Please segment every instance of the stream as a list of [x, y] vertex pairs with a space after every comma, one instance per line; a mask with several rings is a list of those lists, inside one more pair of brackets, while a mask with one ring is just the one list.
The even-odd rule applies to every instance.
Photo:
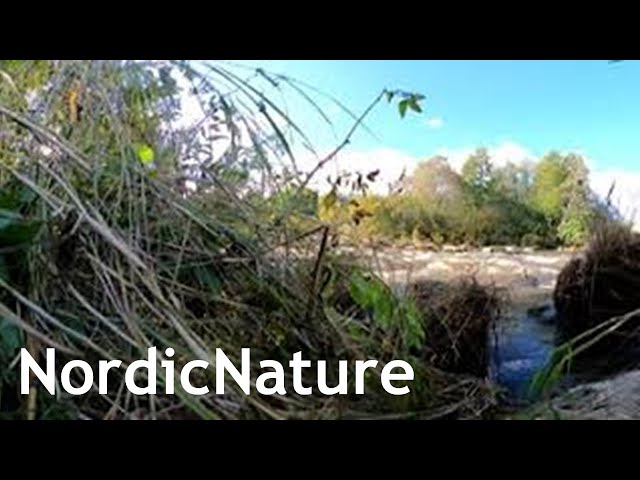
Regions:
[[[494, 285], [509, 292], [508, 309], [492, 327], [489, 334], [489, 375], [491, 380], [505, 389], [509, 403], [520, 404], [527, 403], [530, 383], [537, 371], [544, 367], [550, 358], [556, 345], [556, 314], [552, 299], [552, 295], [558, 273], [572, 257], [572, 253], [555, 251], [539, 252], [517, 252], [491, 251], [487, 249], [457, 253], [443, 252], [423, 252], [407, 248], [377, 252], [378, 259], [383, 267], [383, 275], [392, 284], [402, 285], [411, 280], [430, 280], [451, 281], [459, 277], [474, 276], [480, 283]], [[573, 382], [570, 377], [561, 382], [570, 387]]]
[[[505, 311], [492, 327], [488, 336], [489, 376], [493, 383], [505, 390], [504, 401], [517, 409], [528, 406], [533, 399], [529, 396], [530, 383], [536, 373], [546, 366], [556, 346], [557, 321], [552, 299], [556, 278], [566, 264], [576, 254], [571, 252], [486, 249], [457, 252], [427, 251], [409, 247], [376, 250], [376, 259], [370, 266], [380, 269], [380, 273], [391, 285], [405, 285], [412, 281], [429, 280], [448, 282], [472, 276], [480, 283], [497, 287], [506, 293]], [[555, 411], [571, 418], [640, 418], [640, 351], [635, 350], [630, 354], [635, 364], [625, 366], [625, 375], [618, 369], [611, 375], [596, 371], [593, 364], [587, 365], [587, 370], [576, 370], [561, 381], [552, 404]], [[610, 368], [610, 359], [605, 359], [605, 367]]]
[[508, 399], [516, 403], [527, 402], [530, 383], [537, 371], [544, 367], [550, 358], [555, 347], [556, 335], [555, 312], [552, 301], [533, 308], [524, 306], [514, 308], [504, 317], [498, 320], [491, 330], [488, 338], [490, 355], [489, 372], [490, 378], [505, 389], [508, 393]]

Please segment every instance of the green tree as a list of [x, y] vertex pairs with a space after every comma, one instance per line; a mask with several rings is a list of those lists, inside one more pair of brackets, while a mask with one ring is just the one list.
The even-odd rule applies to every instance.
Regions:
[[441, 208], [454, 207], [461, 204], [464, 196], [462, 179], [450, 166], [447, 158], [440, 156], [436, 156], [418, 165], [414, 173], [411, 183], [411, 191], [419, 200], [422, 203], [430, 208]]
[[532, 166], [526, 163], [518, 164], [511, 162], [507, 162], [504, 166], [494, 169], [493, 175], [495, 191], [502, 196], [520, 202], [526, 203], [533, 177]]
[[565, 157], [565, 163], [568, 173], [563, 184], [563, 206], [562, 217], [558, 229], [558, 235], [565, 245], [580, 245], [586, 240], [587, 234], [595, 213], [595, 206], [591, 198], [591, 193], [588, 183], [588, 170], [582, 157], [571, 154]]
[[569, 174], [564, 157], [559, 153], [554, 151], [544, 156], [536, 166], [535, 170], [533, 183], [530, 194], [530, 201], [533, 208], [541, 212], [553, 225], [557, 225], [561, 219], [564, 206], [565, 196], [565, 181]]
[[571, 154], [563, 156], [556, 152], [551, 152], [540, 161], [536, 168], [534, 180], [531, 192], [531, 203], [532, 207], [543, 214], [552, 228], [556, 229], [558, 237], [565, 244], [581, 244], [586, 238], [593, 217], [595, 205], [592, 199], [592, 193], [589, 186], [589, 173], [583, 158], [579, 155]]
[[462, 168], [462, 179], [471, 197], [472, 204], [478, 206], [487, 200], [494, 185], [493, 169], [490, 157], [486, 148], [481, 147], [468, 157]]
[[464, 229], [463, 225], [466, 214], [464, 183], [460, 175], [451, 168], [447, 158], [440, 156], [436, 156], [422, 163], [417, 167], [411, 180], [411, 194], [416, 201], [410, 203], [412, 212], [409, 218], [418, 219], [411, 228], [410, 233], [417, 227], [425, 235], [430, 237], [435, 241], [448, 241], [457, 242], [463, 240]]

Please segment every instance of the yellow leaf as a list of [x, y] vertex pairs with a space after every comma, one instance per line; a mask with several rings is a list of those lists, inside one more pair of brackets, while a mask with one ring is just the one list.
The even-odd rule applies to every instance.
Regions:
[[322, 203], [323, 203], [323, 207], [328, 210], [329, 209], [335, 205], [338, 200], [338, 198], [337, 194], [334, 189], [331, 192], [324, 197]]
[[153, 162], [154, 158], [154, 152], [152, 148], [145, 144], [138, 147], [137, 153], [140, 160], [142, 164], [147, 165]]
[[72, 88], [68, 93], [68, 100], [69, 114], [70, 122], [75, 124], [78, 120], [78, 102], [79, 94], [78, 90]]

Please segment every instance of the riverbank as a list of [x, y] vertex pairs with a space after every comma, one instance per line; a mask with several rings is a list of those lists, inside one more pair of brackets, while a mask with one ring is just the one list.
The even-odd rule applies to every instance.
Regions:
[[[451, 282], [472, 276], [481, 284], [495, 286], [505, 298], [505, 307], [500, 320], [493, 328], [489, 340], [491, 356], [489, 378], [506, 390], [514, 405], [527, 397], [529, 383], [537, 371], [545, 366], [557, 345], [553, 292], [559, 272], [579, 253], [571, 251], [535, 251], [505, 247], [457, 251], [442, 249], [438, 251], [420, 249], [412, 247], [402, 248], [382, 247], [359, 253], [360, 258], [367, 259], [366, 263], [400, 291], [410, 282], [429, 280]], [[528, 418], [634, 418], [640, 415], [640, 401], [633, 400], [640, 397], [640, 373], [632, 372], [614, 375], [610, 378], [587, 382], [587, 378], [568, 378], [553, 398], [520, 413]]]

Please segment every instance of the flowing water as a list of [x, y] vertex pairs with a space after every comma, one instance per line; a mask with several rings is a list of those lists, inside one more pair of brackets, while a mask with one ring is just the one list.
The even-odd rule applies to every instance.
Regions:
[[526, 402], [529, 398], [529, 392], [530, 383], [536, 373], [547, 364], [556, 345], [556, 333], [555, 310], [552, 303], [549, 301], [533, 308], [524, 306], [514, 308], [494, 325], [489, 336], [490, 368], [490, 377], [499, 385], [505, 388], [511, 401], [517, 403]]
[[[555, 348], [557, 327], [556, 313], [553, 307], [552, 294], [558, 274], [573, 255], [567, 252], [496, 251], [492, 249], [458, 252], [445, 251], [433, 252], [409, 248], [397, 249], [382, 250], [376, 257], [373, 267], [379, 266], [381, 274], [392, 284], [399, 285], [418, 280], [430, 280], [451, 281], [458, 277], [474, 276], [481, 283], [494, 285], [508, 293], [507, 309], [493, 327], [489, 337], [490, 378], [506, 390], [508, 401], [515, 407], [526, 406], [530, 399], [528, 395], [531, 381], [537, 371], [546, 365]], [[591, 371], [564, 378], [557, 396], [546, 405], [563, 418], [596, 419], [614, 418], [619, 419], [640, 418], [640, 363], [632, 372], [603, 379]], [[640, 358], [640, 352], [635, 352], [635, 359]]]
[[[508, 309], [493, 327], [489, 337], [490, 367], [490, 378], [507, 391], [509, 400], [515, 403], [524, 403], [528, 400], [529, 386], [534, 374], [546, 365], [556, 345], [556, 314], [551, 298], [557, 275], [573, 255], [566, 252], [517, 252], [482, 250], [455, 253], [447, 252], [426, 252], [404, 249], [378, 252], [378, 260], [383, 267], [385, 277], [392, 283], [401, 284], [410, 280], [427, 279], [448, 281], [460, 276], [473, 275], [481, 283], [492, 284], [505, 290], [509, 295]], [[564, 383], [571, 384], [571, 379], [567, 378]]]

